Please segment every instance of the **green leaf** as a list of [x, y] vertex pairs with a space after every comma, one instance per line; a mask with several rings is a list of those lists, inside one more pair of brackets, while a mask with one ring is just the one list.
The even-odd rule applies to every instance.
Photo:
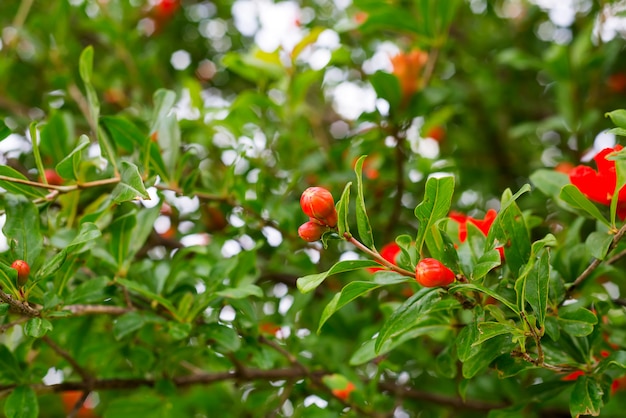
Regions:
[[372, 229], [366, 210], [364, 199], [362, 173], [362, 168], [364, 161], [368, 156], [361, 156], [357, 161], [354, 169], [357, 180], [356, 216], [358, 232], [362, 243], [370, 249], [374, 249], [374, 242]]
[[126, 336], [138, 330], [143, 327], [146, 323], [144, 316], [137, 312], [132, 311], [122, 315], [115, 320], [113, 326], [113, 334], [116, 340], [120, 340]]
[[512, 303], [502, 295], [491, 289], [476, 283], [463, 283], [452, 286], [447, 290], [451, 293], [453, 293], [464, 290], [475, 290], [488, 295], [499, 301], [510, 309], [518, 315], [520, 314], [517, 306]]
[[13, 354], [6, 345], [2, 344], [0, 346], [0, 376], [5, 379], [11, 382], [18, 382], [22, 380], [24, 376], [22, 371], [16, 359]]
[[387, 101], [390, 106], [390, 111], [392, 114], [398, 111], [402, 100], [402, 93], [399, 79], [394, 75], [387, 72], [378, 71], [368, 77], [378, 97]]
[[537, 319], [538, 324], [540, 328], [544, 328], [545, 319], [548, 303], [550, 275], [550, 255], [547, 250], [543, 250], [540, 259], [535, 263], [529, 273], [521, 280], [525, 280], [525, 300], [529, 303], [533, 310]]
[[[42, 198], [45, 194], [42, 190], [31, 186], [18, 183], [11, 180], [0, 179], [0, 187], [4, 189], [9, 193], [21, 195], [31, 198]], [[8, 177], [12, 179], [29, 180], [24, 175], [10, 167], [5, 165], [0, 165], [0, 176]]]
[[134, 291], [149, 299], [157, 302], [167, 309], [177, 321], [182, 322], [180, 317], [178, 315], [177, 310], [169, 299], [167, 299], [151, 291], [141, 284], [125, 279], [119, 278], [116, 281], [120, 284], [126, 287], [130, 290]]
[[73, 290], [67, 300], [67, 304], [75, 304], [79, 303], [86, 304], [99, 302], [102, 303], [108, 297], [105, 292], [105, 290], [110, 284], [110, 280], [106, 277], [103, 276], [90, 279], [81, 284]]
[[208, 341], [212, 348], [221, 353], [227, 353], [234, 352], [240, 349], [241, 345], [241, 339], [235, 330], [229, 327], [219, 324], [209, 324], [203, 332], [204, 336]]
[[515, 345], [511, 340], [510, 335], [499, 335], [485, 341], [481, 344], [476, 346], [478, 350], [472, 353], [469, 358], [465, 359], [462, 366], [462, 374], [465, 379], [470, 379], [483, 371], [498, 357], [502, 354], [509, 352]]
[[[111, 236], [112, 238], [110, 242], [110, 251], [116, 262], [118, 270], [118, 273], [125, 273], [125, 271], [130, 264], [131, 258], [129, 258], [129, 248], [133, 239], [133, 231], [136, 224], [136, 214], [132, 209], [127, 212], [117, 216], [117, 218], [110, 226]], [[124, 206], [127, 208], [130, 206]]]
[[585, 244], [593, 257], [597, 259], [602, 260], [606, 257], [610, 246], [613, 241], [614, 236], [606, 232], [601, 232], [595, 231], [590, 233], [585, 242]]
[[3, 119], [0, 119], [0, 141], [1, 141], [7, 137], [12, 133], [10, 129], [8, 128]]
[[569, 184], [564, 186], [561, 190], [559, 197], [575, 209], [581, 209], [595, 219], [610, 227], [610, 222], [605, 218], [597, 207], [585, 196], [580, 191], [577, 187], [571, 184]]
[[26, 323], [24, 329], [25, 334], [34, 338], [41, 338], [49, 331], [53, 329], [51, 322], [46, 319], [39, 318], [30, 318]]
[[583, 415], [599, 416], [601, 408], [603, 405], [603, 399], [604, 392], [599, 382], [595, 379], [585, 375], [578, 377], [575, 383], [570, 398], [570, 412], [574, 418]]
[[425, 237], [425, 242], [431, 257], [440, 261], [445, 265], [454, 270], [458, 270], [459, 260], [458, 254], [455, 248], [455, 244], [446, 233], [441, 230], [439, 225], [444, 220], [439, 220], [434, 223]]
[[474, 346], [481, 344], [490, 339], [500, 335], [511, 334], [515, 336], [524, 336], [524, 331], [511, 325], [506, 323], [492, 322], [482, 322], [478, 324], [478, 338], [471, 344]]
[[114, 200], [114, 202], [119, 203], [127, 201], [135, 200], [139, 198], [150, 199], [144, 185], [143, 181], [136, 165], [126, 161], [121, 161], [121, 180], [112, 193]]
[[6, 222], [3, 228], [3, 232], [9, 242], [16, 259], [20, 259], [25, 260], [32, 268], [43, 248], [43, 235], [40, 230], [40, 221], [38, 209], [31, 201], [22, 196], [9, 194], [5, 194], [6, 208]]
[[618, 127], [621, 128], [626, 129], [626, 110], [624, 109], [621, 109], [617, 110], [613, 110], [615, 111], [605, 113], [605, 117], [609, 117], [614, 124]]
[[530, 235], [522, 213], [515, 201], [519, 196], [529, 190], [528, 184], [511, 197], [508, 188], [502, 196], [501, 208], [489, 231], [487, 238], [487, 248], [492, 248], [496, 246], [495, 240], [503, 246], [506, 262], [512, 272], [517, 273], [521, 267], [525, 265], [530, 257], [531, 249]]
[[39, 406], [37, 397], [33, 389], [28, 385], [16, 387], [7, 398], [4, 407], [4, 411], [6, 418], [37, 418], [39, 414]]
[[90, 83], [91, 81], [93, 66], [93, 61], [94, 51], [91, 45], [85, 48], [81, 53], [79, 60], [79, 72], [82, 80], [86, 83]]
[[0, 263], [0, 284], [4, 290], [13, 295], [17, 296], [19, 292], [17, 288], [17, 271], [4, 263]]
[[216, 295], [227, 298], [234, 299], [240, 299], [247, 298], [251, 296], [255, 296], [260, 298], [263, 297], [263, 290], [259, 287], [253, 284], [247, 284], [234, 288], [225, 289], [217, 292], [216, 291]]
[[539, 169], [530, 175], [530, 180], [541, 192], [550, 197], [557, 198], [559, 195], [563, 186], [570, 184], [568, 175], [554, 170], [544, 169]]
[[348, 271], [356, 270], [371, 267], [380, 267], [380, 264], [374, 261], [368, 260], [346, 260], [338, 262], [325, 272], [301, 277], [297, 279], [297, 286], [301, 293], [307, 293], [318, 287], [328, 276]]
[[192, 324], [188, 323], [168, 322], [168, 333], [172, 338], [173, 340], [178, 341], [187, 338], [192, 329]]
[[65, 179], [72, 180], [78, 179], [80, 174], [79, 169], [82, 158], [82, 151], [90, 145], [90, 139], [85, 135], [80, 135], [79, 142], [73, 150], [62, 160], [56, 165], [56, 170], [60, 176]]
[[9, 311], [10, 305], [7, 303], [0, 303], [0, 316], [5, 316]]
[[427, 180], [426, 185], [424, 199], [415, 209], [415, 215], [419, 222], [419, 227], [416, 242], [417, 252], [421, 254], [426, 234], [437, 221], [447, 216], [450, 208], [452, 196], [454, 191], [454, 177], [449, 176], [439, 178], [431, 177]]
[[345, 233], [349, 233], [349, 223], [348, 216], [350, 196], [350, 188], [352, 184], [351, 182], [346, 184], [339, 200], [336, 204], [336, 207], [338, 219], [337, 227], [339, 236], [343, 238]]
[[380, 330], [376, 340], [375, 349], [379, 353], [386, 341], [398, 337], [415, 327], [417, 319], [430, 313], [442, 310], [452, 309], [458, 306], [458, 301], [450, 299], [446, 300], [442, 300], [441, 296], [442, 290], [437, 288], [422, 288], [393, 312]]
[[564, 307], [559, 310], [558, 322], [564, 332], [575, 337], [583, 337], [592, 333], [594, 329], [594, 325], [597, 324], [597, 318], [594, 313], [584, 308], [576, 307]]
[[131, 153], [136, 150], [143, 150], [146, 146], [149, 140], [147, 135], [142, 132], [131, 122], [123, 117], [115, 116], [104, 116], [100, 118], [100, 122], [111, 136], [113, 140], [118, 146]]
[[367, 282], [363, 281], [357, 281], [351, 282], [344, 287], [341, 292], [335, 295], [332, 300], [328, 303], [323, 312], [319, 323], [317, 333], [319, 334], [323, 325], [333, 314], [352, 301], [374, 290], [384, 286], [405, 283], [408, 279], [396, 273], [388, 272], [380, 272], [375, 275], [375, 280]]
[[497, 267], [502, 263], [499, 251], [495, 249], [493, 249], [486, 252], [480, 257], [475, 265], [471, 274], [472, 280], [478, 280], [485, 276], [488, 272]]

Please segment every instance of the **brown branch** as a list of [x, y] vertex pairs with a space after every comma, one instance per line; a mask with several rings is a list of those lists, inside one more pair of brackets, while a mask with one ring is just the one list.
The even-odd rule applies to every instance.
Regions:
[[344, 238], [355, 246], [360, 250], [364, 252], [373, 258], [378, 262], [389, 269], [398, 273], [405, 276], [415, 278], [415, 273], [404, 269], [391, 263], [383, 258], [377, 251], [370, 249], [356, 239], [348, 233], [344, 234]]
[[395, 396], [425, 401], [437, 404], [451, 406], [458, 409], [482, 411], [486, 411], [504, 408], [511, 405], [504, 403], [468, 399], [464, 400], [459, 397], [454, 397], [436, 393], [418, 390], [410, 387], [401, 386], [389, 381], [381, 381], [378, 385], [379, 389], [390, 392]]
[[102, 305], [67, 305], [61, 309], [69, 311], [76, 316], [91, 315], [96, 315], [100, 314], [107, 315], [121, 315], [130, 311], [127, 307], [116, 306]]
[[31, 307], [26, 303], [13, 298], [14, 297], [6, 293], [2, 290], [0, 290], [0, 299], [4, 302], [10, 305], [11, 309], [16, 312], [28, 317], [40, 317], [40, 311]]
[[[584, 280], [590, 276], [597, 267], [601, 264], [603, 260], [599, 259], [594, 259], [592, 263], [575, 279], [569, 287], [566, 292], [566, 296], [564, 299], [564, 301], [570, 298], [573, 292]], [[618, 230], [613, 239], [608, 249], [607, 254], [615, 248], [626, 232], [626, 223]], [[621, 258], [621, 252], [620, 255]]]
[[[93, 381], [93, 377], [65, 350], [59, 346], [49, 337], [49, 336], [45, 335], [40, 339], [61, 357], [67, 361], [75, 372], [79, 374], [85, 384], [89, 385]], [[89, 390], [85, 391], [88, 392]]]

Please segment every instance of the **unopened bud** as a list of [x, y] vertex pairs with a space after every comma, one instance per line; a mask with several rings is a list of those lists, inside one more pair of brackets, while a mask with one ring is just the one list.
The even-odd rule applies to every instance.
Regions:
[[298, 230], [298, 235], [304, 240], [308, 242], [313, 242], [319, 240], [327, 229], [328, 228], [313, 221], [308, 221], [300, 226]]
[[324, 188], [320, 187], [310, 187], [305, 190], [302, 195], [300, 200], [301, 208], [306, 215], [324, 225], [332, 227], [336, 226], [337, 222], [337, 215], [332, 194]]

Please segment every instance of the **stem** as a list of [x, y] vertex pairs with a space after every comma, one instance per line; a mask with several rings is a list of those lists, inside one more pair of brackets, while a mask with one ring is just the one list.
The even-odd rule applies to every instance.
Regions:
[[[567, 290], [565, 300], [569, 299], [575, 288], [577, 288], [584, 280], [588, 278], [595, 269], [601, 264], [603, 260], [599, 259], [594, 259], [592, 263], [575, 279]], [[626, 232], [626, 223], [618, 230], [613, 239], [608, 249], [607, 254], [615, 248]], [[621, 258], [624, 254], [624, 251], [609, 260], [612, 262], [616, 261], [615, 257]]]
[[344, 238], [351, 243], [356, 247], [367, 254], [373, 258], [378, 262], [389, 269], [398, 273], [405, 276], [413, 278], [415, 277], [415, 273], [404, 269], [400, 267], [395, 265], [382, 257], [377, 251], [373, 251], [357, 240], [352, 236], [349, 233], [344, 234]]
[[45, 343], [54, 351], [61, 357], [67, 361], [75, 372], [80, 375], [82, 380], [88, 385], [93, 379], [89, 373], [66, 351], [55, 343], [49, 336], [45, 335], [40, 339]]

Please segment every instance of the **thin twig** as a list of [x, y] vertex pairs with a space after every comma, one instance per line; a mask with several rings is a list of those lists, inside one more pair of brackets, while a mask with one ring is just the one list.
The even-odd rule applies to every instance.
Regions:
[[0, 299], [4, 302], [10, 305], [11, 308], [16, 312], [28, 317], [40, 317], [40, 311], [31, 307], [26, 303], [13, 298], [12, 296], [6, 293], [2, 290], [0, 290]]
[[82, 380], [88, 385], [93, 381], [93, 377], [65, 350], [59, 346], [48, 336], [44, 335], [41, 339], [46, 344], [61, 357], [67, 361], [75, 372], [80, 375]]
[[[574, 280], [567, 290], [565, 300], [569, 299], [569, 298], [573, 292], [585, 279], [589, 277], [594, 270], [601, 264], [603, 260], [599, 259], [594, 259], [592, 263]], [[626, 233], [626, 223], [618, 230], [613, 239], [608, 249], [607, 253], [614, 249]]]
[[367, 254], [373, 258], [378, 262], [389, 269], [398, 273], [405, 276], [411, 277], [415, 278], [415, 273], [404, 269], [400, 267], [395, 265], [382, 257], [377, 251], [373, 251], [357, 240], [353, 236], [347, 233], [343, 236], [347, 241], [351, 243], [359, 249]]

